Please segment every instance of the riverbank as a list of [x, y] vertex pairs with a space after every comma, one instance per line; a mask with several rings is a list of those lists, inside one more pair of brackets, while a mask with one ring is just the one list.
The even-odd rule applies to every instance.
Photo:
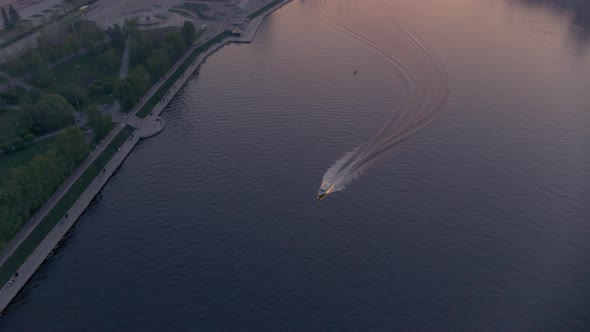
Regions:
[[[3, 312], [18, 293], [81, 215], [141, 139], [156, 135], [164, 129], [165, 123], [159, 116], [171, 100], [203, 62], [209, 56], [225, 45], [232, 42], [251, 42], [264, 18], [290, 1], [286, 0], [279, 3], [255, 19], [249, 22], [246, 30], [251, 32], [242, 36], [234, 36], [230, 37], [228, 33], [220, 41], [195, 54], [198, 49], [199, 45], [194, 45], [169, 71], [162, 80], [152, 87], [144, 97], [132, 110], [129, 116], [112, 131], [100, 148], [89, 156], [90, 162], [86, 162], [86, 169], [79, 168], [77, 176], [70, 177], [65, 185], [57, 191], [60, 195], [54, 195], [50, 200], [52, 204], [47, 204], [42, 209], [46, 213], [37, 215], [38, 219], [43, 221], [38, 222], [23, 239], [20, 245], [14, 247], [12, 253], [6, 257], [1, 269], [8, 280], [0, 290], [0, 312]], [[72, 205], [64, 210], [60, 203], [76, 184], [80, 177], [84, 175], [97, 159], [104, 158], [109, 151], [113, 153], [110, 159], [98, 173]], [[173, 78], [180, 68], [186, 68], [175, 81], [160, 100], [143, 119], [137, 116], [154, 95], [158, 93]], [[55, 215], [56, 211], [65, 211], [62, 218], [52, 226], [51, 230], [44, 234], [35, 233], [39, 226], [44, 223], [46, 218], [51, 218], [51, 214]], [[34, 236], [43, 238], [34, 249], [24, 247], [26, 241]], [[116, 147], [116, 153], [111, 149]]]

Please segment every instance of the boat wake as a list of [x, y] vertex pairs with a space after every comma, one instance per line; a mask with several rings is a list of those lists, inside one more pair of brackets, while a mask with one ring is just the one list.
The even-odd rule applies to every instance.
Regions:
[[325, 188], [326, 194], [343, 190], [377, 160], [393, 150], [399, 143], [420, 129], [428, 125], [444, 107], [448, 97], [448, 76], [444, 67], [438, 59], [424, 44], [405, 29], [399, 18], [392, 18], [388, 10], [395, 0], [348, 1], [350, 6], [361, 6], [350, 11], [356, 14], [370, 10], [370, 18], [381, 17], [377, 23], [374, 19], [361, 19], [362, 24], [355, 26], [355, 17], [344, 19], [331, 7], [343, 8], [342, 1], [320, 0], [319, 12], [327, 21], [351, 37], [360, 41], [381, 56], [399, 72], [406, 86], [408, 95], [404, 102], [394, 106], [392, 119], [372, 138], [367, 142], [347, 153], [330, 167], [324, 175], [320, 189]]

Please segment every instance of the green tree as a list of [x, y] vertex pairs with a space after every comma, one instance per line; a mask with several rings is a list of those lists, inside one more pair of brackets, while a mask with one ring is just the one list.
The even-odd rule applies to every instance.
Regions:
[[11, 142], [12, 147], [15, 151], [16, 150], [20, 149], [24, 147], [25, 143], [23, 139], [19, 137], [15, 137]]
[[79, 86], [74, 86], [70, 87], [65, 87], [60, 89], [58, 93], [73, 106], [77, 109], [84, 105], [88, 102], [88, 97], [86, 93], [85, 89]]
[[31, 102], [29, 92], [23, 87], [19, 85], [17, 85], [14, 89], [16, 94], [18, 98], [18, 103], [21, 104], [25, 103], [29, 103]]
[[64, 42], [63, 44], [63, 48], [66, 54], [72, 54], [76, 52], [80, 49], [80, 44], [78, 40], [74, 34], [71, 34], [66, 37]]
[[36, 88], [32, 88], [29, 92], [29, 97], [32, 103], [35, 103], [39, 101], [43, 95], [41, 91], [42, 90], [40, 90]]
[[22, 58], [24, 71], [33, 75], [37, 74], [40, 67], [48, 66], [47, 60], [37, 51], [33, 51], [31, 52], [27, 52]]
[[143, 32], [139, 29], [138, 19], [133, 19], [131, 20], [125, 20], [124, 24], [123, 25], [123, 34], [124, 38], [138, 34]]
[[117, 24], [113, 27], [109, 27], [108, 31], [107, 29], [107, 34], [110, 40], [111, 46], [115, 48], [115, 49], [122, 50], [125, 46], [125, 37], [123, 31], [119, 25], [120, 24]]
[[25, 74], [24, 67], [24, 63], [21, 56], [17, 57], [5, 62], [2, 70], [8, 73], [9, 74], [17, 76], [21, 76]]
[[86, 21], [80, 21], [78, 28], [78, 33], [81, 45], [86, 48], [90, 48], [98, 44], [103, 42], [105, 38], [105, 32], [98, 27], [94, 22]]
[[91, 94], [95, 96], [108, 95], [116, 94], [115, 93], [115, 86], [111, 80], [95, 80], [90, 84], [88, 88]]
[[59, 49], [50, 41], [50, 37], [45, 33], [41, 33], [37, 38], [37, 49], [40, 54], [42, 54], [45, 59], [55, 60], [59, 58], [61, 54], [59, 54]]
[[173, 59], [178, 59], [184, 52], [186, 48], [186, 44], [185, 41], [180, 33], [176, 32], [173, 32], [168, 35], [166, 39], [166, 43], [172, 46], [174, 53], [171, 57]]
[[46, 87], [50, 86], [54, 79], [55, 78], [53, 72], [48, 68], [50, 67], [46, 64], [37, 68], [37, 73], [35, 77], [34, 78], [34, 83], [38, 86], [42, 87]]
[[62, 128], [66, 124], [73, 122], [73, 116], [74, 109], [61, 95], [44, 95], [35, 105], [26, 105], [22, 108], [20, 121], [23, 127], [33, 133], [38, 135], [48, 131]]
[[135, 66], [130, 72], [128, 76], [125, 80], [119, 81], [117, 88], [117, 95], [121, 104], [125, 110], [129, 110], [136, 104], [139, 99], [150, 87], [149, 76], [146, 70], [141, 66]]
[[35, 139], [35, 135], [32, 133], [27, 133], [23, 138], [25, 142], [30, 143]]
[[172, 62], [166, 51], [162, 49], [158, 49], [153, 51], [147, 60], [146, 65], [151, 77], [154, 82], [158, 80], [161, 75], [163, 75], [170, 66]]
[[108, 71], [111, 70], [116, 67], [119, 63], [119, 58], [114, 48], [110, 48], [102, 54], [98, 56], [97, 60], [99, 64], [103, 69]]
[[14, 5], [10, 4], [9, 9], [9, 17], [12, 22], [12, 24], [15, 24], [19, 22], [21, 18], [20, 15], [13, 6]]
[[193, 23], [188, 21], [185, 21], [183, 26], [182, 29], [182, 34], [184, 38], [185, 44], [188, 45], [192, 44], [195, 40], [196, 35], [196, 31], [195, 27]]
[[112, 80], [103, 80], [101, 84], [103, 94], [110, 94], [108, 95], [115, 94], [116, 92], [116, 86], [114, 85]]
[[149, 81], [149, 76], [147, 70], [142, 66], [135, 66], [135, 68], [131, 71], [126, 80], [136, 88], [138, 98], [145, 93], [149, 89], [151, 85]]
[[130, 51], [130, 64], [139, 64], [145, 61], [154, 47], [154, 40], [146, 36], [145, 32], [140, 31], [132, 35]]
[[9, 142], [5, 142], [0, 145], [0, 150], [1, 150], [6, 153], [12, 151], [12, 144]]
[[53, 74], [45, 57], [44, 57], [37, 51], [32, 51], [22, 56], [23, 66], [22, 71], [33, 76], [32, 82], [39, 86], [44, 87], [48, 86], [52, 83], [53, 79]]
[[8, 15], [4, 6], [2, 6], [1, 9], [1, 14], [4, 27], [7, 30], [11, 29], [12, 27], [11, 25], [12, 23]]
[[59, 135], [55, 143], [49, 151], [42, 155], [35, 156], [27, 165], [13, 169], [11, 177], [5, 182], [0, 190], [0, 244], [7, 243], [23, 224], [41, 206], [88, 153], [89, 147], [81, 131], [77, 128], [72, 128]]
[[5, 100], [7, 104], [16, 104], [18, 101], [18, 96], [15, 89], [14, 88], [6, 91], [0, 92], [0, 97]]
[[138, 93], [134, 86], [130, 84], [127, 80], [121, 80], [118, 85], [118, 99], [121, 105], [124, 109], [128, 111], [134, 106], [138, 99]]
[[86, 141], [80, 128], [67, 128], [63, 133], [59, 135], [56, 144], [56, 152], [65, 162], [70, 169], [72, 169], [80, 163], [86, 156], [89, 150], [89, 145]]
[[88, 87], [89, 93], [94, 96], [99, 96], [103, 94], [102, 83], [102, 81], [100, 80], [94, 80]]
[[105, 137], [112, 128], [113, 126], [112, 120], [110, 114], [105, 114], [95, 105], [90, 105], [85, 111], [88, 121], [89, 126], [93, 129], [95, 136], [95, 141], [99, 140]]

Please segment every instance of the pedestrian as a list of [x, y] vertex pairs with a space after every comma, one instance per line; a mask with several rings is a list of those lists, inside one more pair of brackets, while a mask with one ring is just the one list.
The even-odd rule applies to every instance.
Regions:
[[68, 218], [68, 214], [66, 212], [65, 216], [66, 220]]

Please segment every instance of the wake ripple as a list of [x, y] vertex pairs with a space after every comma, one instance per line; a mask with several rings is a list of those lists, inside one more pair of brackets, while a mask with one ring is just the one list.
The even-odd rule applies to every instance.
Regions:
[[379, 25], [370, 27], [383, 31], [387, 29], [388, 35], [382, 41], [362, 31], [363, 27], [355, 27], [353, 23], [344, 22], [354, 22], [354, 18], [345, 20], [330, 8], [333, 0], [321, 0], [319, 8], [322, 16], [328, 22], [352, 37], [360, 41], [383, 57], [400, 72], [410, 94], [407, 105], [399, 105], [395, 108], [393, 117], [382, 129], [379, 133], [367, 142], [348, 153], [338, 160], [328, 169], [323, 178], [322, 185], [331, 184], [329, 192], [344, 190], [348, 184], [359, 178], [362, 173], [377, 160], [387, 154], [402, 141], [420, 129], [428, 125], [442, 110], [448, 98], [448, 76], [446, 70], [435, 54], [431, 51], [417, 38], [406, 30], [399, 18], [393, 19], [387, 15], [389, 6], [393, 0], [351, 2], [364, 6], [371, 6], [374, 10], [373, 17], [379, 17], [380, 21], [370, 20], [363, 21], [363, 25]]

